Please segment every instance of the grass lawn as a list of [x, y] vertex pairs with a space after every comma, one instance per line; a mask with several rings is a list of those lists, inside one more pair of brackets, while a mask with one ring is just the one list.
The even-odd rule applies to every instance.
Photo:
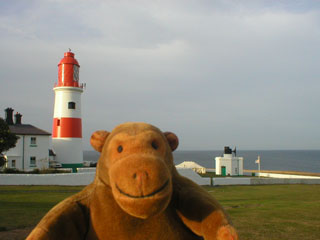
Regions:
[[240, 235], [240, 239], [245, 240], [290, 240], [302, 240], [320, 239], [320, 185], [260, 185], [256, 186], [232, 186], [218, 187], [214, 188], [210, 187], [205, 188], [218, 199], [230, 215], [232, 220]]
[[[239, 233], [241, 240], [299, 240], [320, 239], [320, 185], [261, 185], [257, 186], [235, 186], [213, 187], [205, 187], [225, 208], [230, 215], [233, 222]], [[48, 210], [58, 202], [67, 197], [81, 190], [83, 187], [41, 186], [0, 186], [0, 228], [9, 230], [23, 227], [34, 226]]]
[[79, 192], [84, 187], [46, 186], [0, 186], [0, 230], [5, 229], [9, 230], [31, 226], [35, 226], [48, 210], [62, 200], [75, 193]]

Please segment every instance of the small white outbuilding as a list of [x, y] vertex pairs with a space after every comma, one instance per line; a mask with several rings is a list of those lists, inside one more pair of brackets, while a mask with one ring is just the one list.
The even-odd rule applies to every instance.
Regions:
[[232, 152], [236, 152], [237, 151], [232, 151], [229, 147], [225, 147], [224, 153], [223, 156], [215, 158], [216, 170], [216, 175], [229, 176], [236, 176], [243, 175], [243, 157], [239, 157], [233, 156]]
[[191, 169], [196, 172], [199, 173], [204, 173], [202, 174], [206, 173], [206, 168], [200, 165], [195, 162], [191, 161], [185, 161], [177, 165], [176, 166], [177, 169]]

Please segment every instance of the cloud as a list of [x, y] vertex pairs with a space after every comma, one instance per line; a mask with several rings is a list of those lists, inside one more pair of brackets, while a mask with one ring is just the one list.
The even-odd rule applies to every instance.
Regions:
[[144, 121], [152, 123], [164, 130], [176, 131], [181, 141], [181, 149], [221, 149], [225, 145], [237, 145], [243, 149], [274, 148], [318, 148], [320, 132], [317, 127], [320, 117], [316, 110], [318, 101], [319, 77], [319, 6], [313, 2], [309, 5], [286, 1], [248, 1], [244, 4], [237, 1], [47, 1], [31, 1], [29, 5], [22, 1], [13, 1], [12, 5], [1, 1], [0, 10], [0, 51], [4, 57], [0, 59], [1, 109], [11, 106], [24, 115], [23, 121], [51, 131], [53, 104], [53, 85], [57, 80], [57, 64], [69, 47], [74, 51], [80, 64], [80, 81], [88, 84], [82, 97], [84, 130], [84, 146], [88, 150], [90, 133], [98, 129], [111, 129], [123, 121]]

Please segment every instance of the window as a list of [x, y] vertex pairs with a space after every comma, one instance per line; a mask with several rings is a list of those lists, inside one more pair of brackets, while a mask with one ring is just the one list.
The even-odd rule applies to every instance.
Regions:
[[32, 146], [36, 146], [36, 137], [31, 137], [30, 142], [31, 147]]
[[30, 167], [35, 167], [36, 165], [36, 157], [30, 157]]
[[57, 126], [60, 126], [60, 119], [57, 119]]
[[36, 143], [38, 143], [36, 141], [36, 137], [31, 137], [30, 140], [30, 147], [37, 147]]
[[12, 160], [11, 165], [12, 168], [16, 168], [16, 160]]
[[74, 81], [78, 82], [79, 80], [79, 67], [76, 65], [72, 66], [74, 67], [73, 77]]
[[75, 109], [76, 107], [76, 103], [74, 102], [68, 102], [68, 109]]

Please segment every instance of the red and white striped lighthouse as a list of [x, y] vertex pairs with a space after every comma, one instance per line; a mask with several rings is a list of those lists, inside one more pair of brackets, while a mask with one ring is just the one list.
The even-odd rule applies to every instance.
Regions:
[[56, 154], [56, 160], [62, 164], [62, 167], [72, 168], [74, 169], [83, 165], [82, 129], [81, 110], [81, 95], [83, 91], [83, 84], [79, 84], [79, 70], [80, 66], [78, 62], [74, 57], [75, 54], [70, 51], [65, 53], [58, 66], [58, 83], [56, 83], [53, 89], [55, 93], [54, 112], [53, 120], [52, 141], [53, 148]]

